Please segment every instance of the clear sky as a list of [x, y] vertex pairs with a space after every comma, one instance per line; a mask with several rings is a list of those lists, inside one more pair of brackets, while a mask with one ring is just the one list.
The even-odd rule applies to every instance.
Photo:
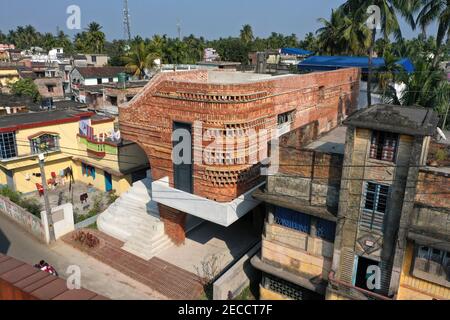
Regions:
[[[272, 31], [287, 34], [295, 33], [301, 38], [310, 31], [314, 32], [319, 26], [317, 19], [323, 17], [328, 19], [332, 10], [345, 1], [342, 0], [129, 0], [133, 36], [139, 35], [145, 38], [157, 34], [177, 35], [177, 19], [181, 20], [182, 36], [192, 34], [210, 39], [238, 35], [242, 25], [247, 23], [252, 25], [255, 35], [262, 37], [269, 35]], [[66, 24], [67, 17], [66, 10], [68, 6], [74, 4], [80, 6], [82, 15], [81, 19], [83, 28], [92, 21], [100, 23], [109, 40], [123, 37], [122, 10], [122, 0], [0, 0], [0, 29], [5, 33], [19, 25], [31, 24], [42, 32], [56, 32], [57, 27], [73, 36], [73, 31], [67, 29]], [[402, 24], [405, 37], [410, 37], [416, 35], [406, 24]]]

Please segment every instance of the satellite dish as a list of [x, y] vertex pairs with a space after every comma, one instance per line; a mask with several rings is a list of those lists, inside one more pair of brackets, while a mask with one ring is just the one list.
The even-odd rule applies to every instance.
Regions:
[[437, 131], [439, 135], [443, 140], [447, 141], [447, 138], [443, 131], [438, 126]]

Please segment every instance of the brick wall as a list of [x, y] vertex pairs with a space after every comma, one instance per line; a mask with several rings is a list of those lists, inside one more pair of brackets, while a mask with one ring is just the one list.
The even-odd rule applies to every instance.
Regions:
[[[40, 94], [43, 98], [47, 98], [60, 99], [64, 98], [64, 92], [62, 82], [62, 78], [39, 78], [34, 80], [34, 82], [37, 86]], [[49, 92], [48, 86], [51, 86], [53, 88], [53, 92]]]
[[186, 213], [181, 212], [177, 210], [170, 208], [160, 204], [158, 204], [159, 208], [160, 216], [161, 219], [164, 223], [165, 228], [165, 232], [174, 243], [174, 244], [178, 246], [184, 244], [185, 240]]
[[420, 204], [432, 207], [445, 208], [450, 208], [450, 196], [447, 194], [450, 189], [450, 174], [443, 173], [434, 171], [421, 171], [419, 174], [416, 195], [415, 201]]
[[[149, 156], [154, 181], [167, 176], [173, 186], [173, 166], [171, 158], [172, 144], [171, 137], [173, 121], [192, 123], [200, 121], [204, 130], [213, 128], [220, 134], [226, 130], [247, 130], [274, 129], [277, 125], [277, 115], [295, 110], [295, 119], [291, 126], [294, 130], [316, 121], [318, 135], [334, 128], [350, 112], [356, 107], [359, 90], [359, 69], [347, 69], [330, 72], [284, 77], [255, 82], [236, 84], [216, 84], [208, 83], [208, 71], [202, 70], [162, 74], [153, 79], [138, 97], [127, 107], [120, 110], [120, 125], [124, 138], [139, 143]], [[212, 165], [194, 164], [194, 194], [220, 202], [230, 202], [262, 181], [258, 167], [253, 165], [225, 164]], [[258, 152], [257, 148], [243, 137], [246, 147], [244, 152], [251, 154]], [[199, 155], [199, 150], [194, 150], [195, 154]]]

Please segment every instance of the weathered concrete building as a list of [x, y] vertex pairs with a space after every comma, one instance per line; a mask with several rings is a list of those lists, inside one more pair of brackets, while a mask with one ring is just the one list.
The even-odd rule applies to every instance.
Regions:
[[262, 282], [260, 286], [260, 299], [265, 300], [282, 299], [307, 300], [324, 298], [332, 263], [335, 233], [337, 218], [346, 129], [342, 126], [319, 138], [307, 127], [283, 136], [280, 148], [280, 165], [278, 173], [268, 177], [265, 188], [254, 192], [253, 197], [265, 202], [267, 217], [264, 230], [261, 255], [252, 259], [253, 266], [263, 272]]
[[[329, 287], [328, 298], [362, 298], [368, 291], [387, 297], [393, 297], [397, 294], [399, 273], [401, 266], [401, 262], [394, 263], [395, 252], [406, 248], [400, 245], [404, 231], [400, 222], [402, 218], [409, 214], [415, 195], [411, 189], [416, 185], [420, 167], [426, 165], [427, 155], [430, 138], [435, 134], [438, 118], [432, 110], [418, 107], [408, 107], [379, 105], [354, 113], [345, 123], [348, 127], [340, 200], [332, 276], [337, 285]], [[369, 267], [379, 268], [381, 275], [379, 286], [375, 289], [368, 287], [367, 276]], [[352, 288], [338, 283], [352, 284]]]
[[[316, 298], [343, 299], [449, 299], [448, 219], [449, 197], [448, 161], [440, 155], [441, 163], [437, 163], [430, 149], [431, 136], [436, 133], [437, 117], [431, 109], [379, 105], [357, 112], [344, 121], [348, 128], [340, 128], [310, 143], [308, 139], [303, 141], [300, 147], [294, 143], [300, 141], [291, 135], [285, 136], [281, 151], [280, 169], [278, 174], [268, 177], [266, 188], [254, 192], [254, 197], [266, 202], [267, 216], [261, 255], [252, 260], [253, 265], [264, 273], [260, 291], [262, 299], [312, 299]], [[446, 149], [433, 143], [431, 149]], [[372, 275], [376, 276], [374, 282], [368, 281]], [[306, 127], [299, 134], [305, 133]]]
[[[227, 227], [257, 207], [260, 202], [252, 199], [251, 192], [264, 183], [265, 178], [261, 176], [261, 159], [252, 162], [267, 146], [267, 141], [261, 144], [248, 136], [248, 132], [275, 131], [276, 138], [289, 131], [309, 125], [316, 134], [322, 134], [338, 126], [356, 107], [360, 76], [358, 69], [347, 69], [333, 72], [273, 77], [266, 75], [210, 70], [200, 70], [159, 74], [125, 107], [120, 109], [120, 127], [124, 138], [138, 143], [149, 157], [153, 182], [151, 190], [152, 200], [158, 204], [160, 219], [164, 222], [165, 232], [177, 245], [184, 242], [186, 221], [192, 216]], [[192, 149], [191, 163], [174, 164], [172, 152], [182, 142], [188, 142]], [[208, 148], [212, 140], [224, 147], [227, 138], [233, 140], [232, 147], [219, 152]], [[99, 227], [107, 232], [112, 225], [105, 219], [100, 219]]]

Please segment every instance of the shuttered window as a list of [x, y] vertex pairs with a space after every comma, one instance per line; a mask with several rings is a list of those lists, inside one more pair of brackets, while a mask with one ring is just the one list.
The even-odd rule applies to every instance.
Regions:
[[383, 231], [384, 220], [387, 209], [387, 203], [390, 189], [389, 186], [382, 185], [370, 182], [366, 183], [365, 197], [361, 221], [361, 225], [371, 230]]
[[374, 131], [372, 136], [370, 154], [370, 158], [384, 161], [395, 162], [396, 155], [397, 151], [399, 136], [398, 134], [376, 131]]

